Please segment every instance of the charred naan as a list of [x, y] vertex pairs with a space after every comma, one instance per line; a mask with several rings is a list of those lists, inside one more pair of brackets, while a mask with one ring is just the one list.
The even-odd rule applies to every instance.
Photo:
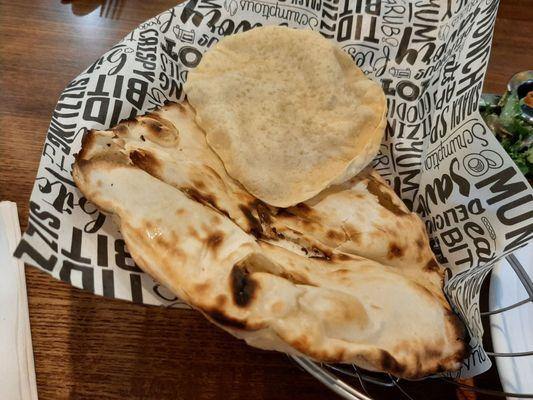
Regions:
[[408, 210], [375, 172], [367, 170], [341, 185], [334, 186], [304, 203], [283, 209], [270, 206], [255, 198], [229, 176], [220, 160], [207, 144], [205, 135], [195, 122], [195, 113], [187, 103], [166, 105], [161, 110], [120, 124], [110, 131], [91, 131], [85, 138], [73, 170], [74, 180], [86, 197], [100, 208], [116, 216], [128, 248], [138, 265], [219, 326], [253, 346], [307, 356], [320, 361], [353, 363], [371, 370], [389, 372], [400, 377], [416, 377], [458, 368], [465, 351], [462, 329], [442, 293], [442, 272], [430, 250], [422, 222]]
[[352, 177], [368, 165], [378, 151], [385, 127], [386, 99], [380, 85], [368, 79], [347, 54], [316, 32], [275, 26], [266, 26], [226, 37], [205, 53], [199, 65], [189, 72], [185, 87], [189, 101], [197, 112], [196, 121], [206, 133], [208, 143], [222, 160], [230, 176], [239, 181], [255, 197], [273, 206], [288, 207], [309, 199], [333, 183], [340, 183]]

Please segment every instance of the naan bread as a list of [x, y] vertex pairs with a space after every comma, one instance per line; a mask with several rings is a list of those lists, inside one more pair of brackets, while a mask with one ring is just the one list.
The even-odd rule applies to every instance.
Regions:
[[[457, 369], [465, 351], [461, 326], [442, 294], [442, 273], [429, 249], [422, 224], [373, 171], [367, 171], [342, 185], [334, 187], [305, 203], [286, 209], [270, 207], [254, 198], [227, 174], [220, 160], [207, 144], [203, 133], [194, 122], [194, 111], [187, 103], [167, 105], [158, 111], [120, 124], [111, 131], [91, 131], [85, 138], [73, 170], [74, 180], [86, 197], [100, 208], [115, 216], [131, 254], [139, 266], [216, 324], [255, 347], [311, 357], [319, 361], [353, 363], [370, 370], [388, 372], [401, 377], [420, 377], [441, 371]], [[397, 236], [396, 229], [409, 229], [412, 234]], [[366, 216], [357, 215], [357, 209]]]
[[286, 238], [295, 239], [305, 237], [313, 238], [323, 246], [347, 253], [368, 258], [383, 264], [394, 266], [413, 279], [418, 281], [444, 299], [442, 291], [443, 282], [441, 269], [430, 247], [425, 227], [417, 214], [410, 212], [388, 184], [375, 171], [367, 168], [356, 176], [343, 184], [331, 187], [308, 201], [291, 208], [279, 210], [276, 215], [271, 216], [271, 228]]
[[[417, 276], [424, 272], [423, 280], [434, 282], [441, 293], [442, 276], [430, 248], [424, 225], [416, 214], [409, 211], [393, 191], [376, 172], [366, 169], [355, 177], [340, 185], [333, 186], [308, 201], [286, 209], [271, 207], [254, 198], [236, 181], [229, 176], [220, 160], [207, 144], [204, 133], [195, 122], [195, 112], [187, 102], [165, 106], [162, 110], [121, 124], [110, 131], [91, 132], [86, 138], [80, 158], [87, 159], [116, 157], [115, 153], [121, 154], [125, 160], [186, 193], [196, 200], [217, 210], [231, 219], [245, 231], [260, 239], [275, 240], [282, 238], [296, 243], [312, 256], [326, 257], [329, 248], [361, 256], [406, 270], [413, 270]], [[167, 138], [163, 146], [163, 138]]]
[[368, 79], [348, 55], [315, 32], [268, 25], [224, 38], [206, 53], [198, 66], [189, 72], [185, 88], [189, 101], [197, 113], [196, 121], [206, 133], [209, 144], [221, 158], [230, 176], [242, 183], [249, 193], [268, 204], [280, 207], [288, 207], [309, 199], [330, 185], [344, 182], [366, 167], [377, 153], [385, 127], [386, 100], [380, 85]]

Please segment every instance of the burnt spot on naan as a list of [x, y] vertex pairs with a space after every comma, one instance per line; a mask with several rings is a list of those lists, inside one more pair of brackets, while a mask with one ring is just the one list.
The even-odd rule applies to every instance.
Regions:
[[333, 252], [328, 248], [316, 245], [314, 245], [309, 248], [308, 249], [309, 252], [308, 257], [311, 258], [315, 258], [322, 259], [327, 261], [331, 261], [333, 254]]
[[337, 242], [344, 241], [345, 239], [345, 234], [344, 232], [340, 232], [336, 230], [332, 229], [329, 229], [326, 234], [327, 238]]
[[227, 302], [228, 299], [226, 295], [222, 294], [219, 294], [215, 299], [216, 304], [219, 308], [220, 307], [224, 306]]
[[199, 294], [202, 295], [204, 295], [208, 293], [211, 288], [211, 285], [208, 283], [210, 282], [204, 282], [194, 285], [194, 291]]
[[216, 215], [211, 216], [211, 222], [213, 225], [217, 225], [221, 223], [223, 221], [219, 215], [218, 214]]
[[309, 278], [301, 274], [296, 273], [292, 272], [283, 271], [276, 275], [282, 278], [287, 280], [296, 285], [304, 285], [308, 286], [319, 287], [318, 286], [310, 281]]
[[143, 170], [154, 177], [158, 177], [163, 167], [159, 161], [154, 155], [149, 152], [145, 150], [137, 149], [129, 153], [129, 157], [133, 165]]
[[388, 259], [392, 259], [399, 258], [403, 257], [405, 250], [396, 243], [390, 243], [389, 246], [387, 257]]
[[[151, 240], [155, 241], [155, 242], [159, 247], [167, 249], [171, 248], [169, 241], [168, 241], [163, 237], [160, 235], [154, 235], [156, 236], [152, 239]], [[147, 227], [145, 230], [148, 234], [147, 235], [148, 237], [153, 236], [150, 232], [150, 228]]]
[[313, 223], [312, 217], [314, 217], [316, 213], [311, 207], [304, 203], [299, 203], [294, 206], [286, 208], [277, 208], [274, 214], [277, 216], [289, 219], [297, 219], [301, 224], [307, 225]]
[[291, 211], [292, 210], [286, 209], [279, 209], [276, 215], [277, 219], [282, 223], [290, 223], [291, 221], [299, 226], [303, 229], [310, 233], [314, 231], [320, 232], [321, 230], [317, 223], [305, 216], [296, 214]]
[[151, 136], [152, 135], [158, 136], [160, 135], [164, 132], [164, 128], [162, 123], [150, 117], [151, 118], [142, 118], [141, 123]]
[[258, 285], [256, 281], [251, 277], [249, 272], [244, 265], [235, 264], [232, 269], [230, 275], [230, 286], [234, 302], [238, 307], [246, 307], [253, 301]]
[[263, 202], [259, 200], [258, 200], [254, 202], [254, 204], [255, 208], [260, 221], [263, 224], [268, 224], [268, 225], [272, 223], [271, 212], [268, 206]]
[[381, 189], [383, 185], [374, 179], [370, 178], [367, 183], [367, 190], [377, 198], [380, 205], [388, 210], [394, 214], [400, 216], [408, 215], [409, 213], [405, 211], [398, 205], [393, 201], [391, 194], [383, 191]]
[[298, 214], [303, 215], [309, 216], [313, 214], [313, 210], [311, 207], [304, 203], [299, 203], [292, 207], [292, 209], [296, 210]]
[[144, 223], [144, 227], [149, 230], [156, 229], [157, 227], [157, 225], [155, 223], [150, 220], [146, 220]]
[[187, 229], [187, 233], [192, 237], [198, 240], [200, 240], [200, 236], [198, 232], [194, 227], [190, 226]]
[[271, 229], [273, 234], [275, 238], [281, 239], [285, 239], [285, 235], [283, 233], [279, 232], [278, 231], [276, 227], [272, 227]]
[[321, 349], [313, 351], [309, 351], [314, 347], [312, 341], [308, 335], [303, 334], [289, 342], [289, 344], [301, 353], [310, 355], [315, 358], [325, 362], [335, 363], [344, 361], [346, 357], [346, 352], [344, 348], [340, 348], [326, 349], [328, 350]]
[[214, 198], [210, 196], [207, 197], [198, 191], [196, 188], [192, 187], [182, 187], [181, 189], [188, 197], [197, 202], [204, 204], [208, 204], [212, 206], [212, 207], [216, 207], [216, 202]]
[[250, 201], [245, 199], [249, 201], [244, 201], [238, 206], [248, 223], [248, 227], [244, 229], [249, 233], [250, 233], [258, 239], [266, 237], [270, 237], [271, 239], [284, 238], [283, 234], [277, 232], [276, 227], [272, 227], [274, 211], [270, 206], [260, 200], [256, 199]]
[[205, 240], [205, 241], [207, 248], [215, 252], [220, 248], [224, 240], [224, 236], [222, 231], [217, 231], [208, 235], [208, 236]]
[[299, 217], [295, 215], [285, 208], [281, 208], [277, 210], [276, 215], [277, 217], [281, 217], [291, 219], [295, 219]]
[[204, 182], [202, 181], [197, 180], [193, 180], [192, 184], [193, 182], [194, 187], [200, 190], [202, 190], [206, 189], [206, 186]]
[[430, 259], [424, 267], [424, 270], [430, 272], [436, 272], [440, 271], [440, 267], [436, 260], [433, 258], [431, 259]]
[[333, 261], [347, 261], [356, 259], [360, 258], [356, 256], [352, 256], [344, 253], [334, 253], [331, 258], [332, 258]]
[[379, 349], [378, 363], [383, 371], [386, 371], [394, 375], [401, 376], [405, 370], [405, 366], [399, 363], [387, 350]]
[[207, 193], [199, 191], [194, 187], [181, 187], [180, 190], [184, 193], [191, 199], [199, 203], [210, 207], [218, 211], [224, 215], [229, 218], [229, 213], [218, 205], [217, 198], [212, 194]]
[[81, 149], [75, 156], [75, 160], [78, 161], [82, 160], [86, 160], [88, 154], [95, 144], [96, 140], [96, 136], [95, 131], [94, 129], [91, 129], [83, 136]]
[[274, 314], [282, 314], [286, 308], [284, 302], [280, 301], [276, 301], [271, 305], [271, 309]]
[[446, 371], [447, 369], [444, 363], [438, 363], [434, 373], [442, 373]]
[[248, 222], [249, 227], [247, 231], [257, 238], [261, 238], [263, 235], [263, 229], [260, 220], [253, 215], [252, 210], [248, 207], [240, 203], [239, 208]]
[[301, 335], [290, 342], [290, 345], [293, 347], [297, 350], [304, 354], [309, 353], [309, 349], [311, 344], [309, 337], [305, 335]]
[[164, 101], [163, 105], [163, 109], [174, 109], [180, 112], [183, 112], [187, 110], [187, 108], [185, 104], [187, 102], [176, 102], [168, 99]]
[[332, 274], [343, 276], [351, 273], [352, 271], [348, 269], [344, 268], [342, 268], [332, 271]]
[[211, 319], [215, 322], [222, 326], [229, 328], [241, 330], [256, 330], [248, 326], [247, 321], [231, 317], [227, 315], [221, 310], [217, 308], [205, 310], [205, 314]]

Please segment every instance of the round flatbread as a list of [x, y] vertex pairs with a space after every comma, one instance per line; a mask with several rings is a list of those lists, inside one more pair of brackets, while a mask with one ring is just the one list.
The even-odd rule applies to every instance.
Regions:
[[196, 109], [196, 121], [205, 132], [209, 144], [222, 160], [229, 174], [240, 182], [255, 197], [273, 206], [287, 207], [309, 199], [333, 183], [340, 183], [352, 177], [365, 167], [377, 153], [383, 134], [386, 121], [386, 100], [380, 85], [368, 79], [347, 54], [315, 32], [282, 27], [268, 26], [224, 38], [206, 53], [197, 68], [190, 71], [185, 87], [190, 104]]

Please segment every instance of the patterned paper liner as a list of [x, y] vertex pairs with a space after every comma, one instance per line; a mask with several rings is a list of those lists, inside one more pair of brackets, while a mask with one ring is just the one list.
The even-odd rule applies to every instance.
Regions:
[[468, 377], [484, 372], [491, 364], [481, 346], [482, 329], [479, 313], [479, 293], [481, 285], [496, 260], [531, 240], [533, 233], [533, 193], [527, 182], [490, 132], [477, 111], [489, 53], [498, 0], [448, 1], [360, 0], [192, 0], [175, 7], [143, 23], [67, 85], [55, 108], [30, 202], [28, 228], [15, 253], [17, 257], [75, 286], [107, 297], [124, 299], [143, 304], [185, 306], [170, 292], [141, 271], [134, 263], [114, 223], [80, 195], [71, 178], [71, 166], [87, 129], [107, 129], [121, 120], [155, 109], [167, 100], [181, 101], [184, 97], [183, 86], [189, 69], [198, 65], [203, 53], [223, 36], [270, 24], [316, 30], [339, 45], [369, 77], [381, 83], [388, 98], [388, 125], [380, 153], [373, 162], [375, 167], [408, 205], [424, 219], [434, 251], [447, 269], [446, 292], [452, 305], [466, 323], [472, 338], [470, 355], [457, 375]]

